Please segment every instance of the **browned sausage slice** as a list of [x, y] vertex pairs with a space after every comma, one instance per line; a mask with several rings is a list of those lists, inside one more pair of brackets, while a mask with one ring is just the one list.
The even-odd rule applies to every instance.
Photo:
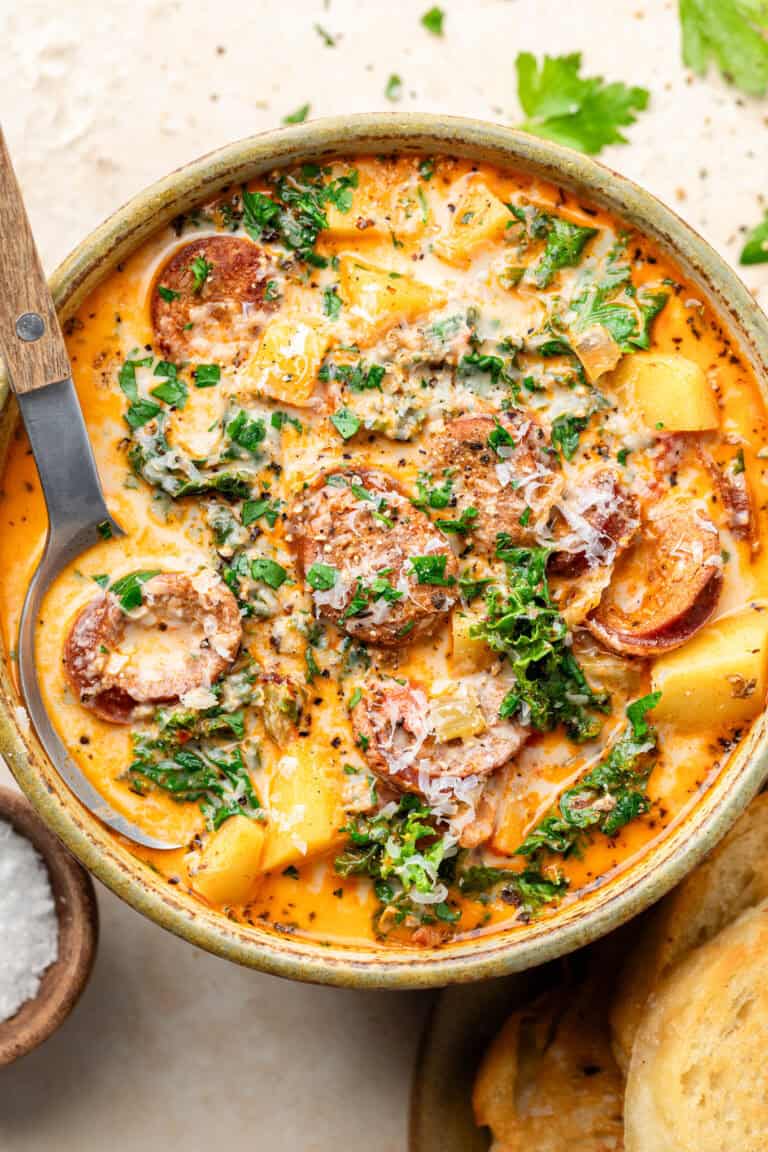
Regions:
[[291, 515], [291, 532], [297, 544], [299, 566], [312, 590], [315, 609], [319, 616], [334, 622], [358, 640], [392, 647], [429, 633], [456, 601], [458, 563], [446, 538], [435, 529], [427, 517], [411, 503], [392, 478], [380, 470], [363, 468], [324, 474], [314, 488], [297, 503]]
[[613, 563], [630, 544], [639, 526], [637, 501], [623, 485], [615, 470], [608, 467], [601, 467], [590, 475], [577, 477], [572, 494], [567, 492], [558, 505], [559, 515], [563, 524], [562, 530], [556, 534], [557, 548], [550, 557], [547, 569], [551, 575], [573, 577], [583, 574], [588, 568]]
[[714, 524], [698, 510], [689, 511], [674, 505], [649, 522], [643, 535], [621, 558], [598, 606], [586, 622], [593, 635], [612, 651], [629, 655], [653, 655], [682, 645], [706, 622], [716, 606], [722, 586], [722, 562], [719, 536]]
[[373, 677], [364, 684], [361, 700], [351, 713], [358, 742], [372, 770], [384, 780], [401, 790], [415, 792], [434, 802], [434, 782], [444, 778], [462, 780], [468, 777], [485, 777], [513, 757], [526, 740], [528, 731], [519, 724], [499, 719], [499, 709], [511, 685], [500, 677], [481, 673], [464, 679], [461, 685], [469, 708], [478, 708], [484, 725], [472, 735], [448, 740], [438, 738], [436, 730], [439, 726], [435, 704], [418, 685]]
[[115, 723], [131, 723], [145, 706], [197, 695], [199, 699], [189, 699], [190, 707], [208, 707], [216, 701], [210, 698], [209, 688], [229, 667], [238, 653], [242, 634], [241, 618], [237, 602], [228, 587], [212, 572], [194, 574], [166, 573], [149, 578], [142, 586], [142, 605], [126, 613], [118, 596], [108, 590], [90, 601], [77, 616], [68, 635], [63, 655], [67, 679], [79, 702], [102, 718]]
[[458, 519], [464, 514], [472, 515], [470, 538], [477, 548], [493, 553], [499, 532], [508, 534], [515, 545], [534, 542], [563, 486], [563, 478], [554, 468], [555, 458], [549, 447], [544, 430], [526, 412], [516, 409], [500, 414], [498, 418], [488, 414], [466, 415], [449, 420], [430, 448], [430, 467], [434, 477], [442, 477], [447, 468], [452, 479], [453, 509]]
[[189, 243], [177, 250], [158, 273], [153, 289], [151, 303], [151, 318], [157, 344], [165, 356], [172, 360], [231, 360], [256, 340], [264, 324], [265, 314], [275, 307], [263, 298], [269, 274], [263, 250], [250, 240], [228, 236], [212, 236]]

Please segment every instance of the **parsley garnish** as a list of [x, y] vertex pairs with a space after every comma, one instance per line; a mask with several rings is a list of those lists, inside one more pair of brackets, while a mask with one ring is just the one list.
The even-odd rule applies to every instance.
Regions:
[[447, 508], [450, 504], [452, 496], [453, 482], [450, 474], [446, 473], [442, 484], [433, 484], [433, 478], [430, 473], [420, 472], [416, 481], [417, 497], [411, 501], [415, 507], [423, 508], [442, 509]]
[[335, 379], [339, 380], [353, 392], [358, 393], [369, 390], [381, 390], [381, 386], [386, 370], [384, 366], [377, 364], [368, 365], [365, 361], [359, 360], [354, 364], [337, 364], [332, 360], [326, 360], [319, 370], [318, 377], [321, 382], [328, 382]]
[[763, 96], [768, 86], [768, 42], [764, 34], [768, 26], [768, 6], [760, 0], [679, 0], [679, 11], [682, 33], [682, 52], [685, 65], [701, 76], [705, 73], [710, 62], [714, 61], [723, 75], [737, 87], [750, 95]]
[[385, 90], [385, 98], [393, 102], [397, 102], [402, 98], [403, 84], [402, 78], [398, 75], [393, 73], [389, 77]]
[[215, 386], [220, 382], [221, 372], [219, 365], [213, 364], [198, 364], [194, 370], [193, 374], [196, 387], [201, 388], [206, 388]]
[[287, 578], [287, 571], [278, 563], [270, 558], [263, 557], [252, 560], [250, 567], [252, 579], [265, 583], [274, 590], [279, 589]]
[[627, 86], [620, 82], [605, 84], [601, 77], [583, 78], [580, 74], [582, 56], [578, 53], [555, 57], [545, 55], [540, 64], [531, 53], [524, 52], [517, 55], [516, 64], [519, 100], [527, 119], [519, 126], [525, 131], [591, 154], [599, 153], [607, 145], [628, 142], [619, 129], [635, 122], [637, 112], [647, 108], [650, 93], [644, 88]]
[[338, 294], [338, 285], [326, 286], [323, 290], [323, 314], [333, 320], [338, 319], [342, 308], [342, 301]]
[[159, 570], [145, 570], [132, 573], [114, 582], [109, 589], [111, 593], [118, 597], [122, 610], [127, 613], [139, 607], [142, 603], [142, 585], [159, 574]]
[[740, 264], [749, 265], [768, 262], [768, 213], [760, 224], [755, 226], [748, 235], [740, 255]]
[[446, 575], [446, 566], [448, 558], [444, 553], [435, 555], [419, 556], [410, 556], [410, 563], [416, 575], [418, 584], [425, 585], [452, 586], [456, 581], [452, 575]]
[[198, 256], [192, 262], [189, 267], [193, 277], [193, 290], [196, 294], [200, 294], [213, 269], [213, 264], [206, 260], [204, 257]]
[[226, 426], [226, 431], [230, 440], [254, 455], [258, 454], [260, 447], [266, 435], [266, 427], [263, 420], [259, 418], [250, 418], [242, 408]]
[[360, 420], [356, 415], [347, 409], [341, 409], [330, 416], [330, 420], [333, 425], [341, 437], [345, 440], [352, 438], [359, 430], [360, 426]]
[[257, 500], [246, 500], [242, 506], [241, 518], [243, 526], [247, 527], [262, 517], [266, 520], [269, 527], [273, 529], [278, 518], [281, 505], [279, 500], [271, 501], [268, 495]]
[[305, 122], [310, 112], [311, 108], [310, 103], [305, 103], [293, 112], [284, 116], [281, 122], [285, 125], [297, 124]]
[[423, 27], [431, 34], [438, 37], [442, 37], [444, 33], [444, 23], [445, 13], [439, 6], [434, 6], [423, 14], [420, 21]]
[[169, 303], [180, 298], [181, 293], [175, 290], [169, 288], [163, 285], [159, 285], [157, 290], [159, 295], [164, 301]]
[[589, 415], [580, 416], [571, 414], [561, 414], [553, 421], [551, 429], [551, 445], [566, 460], [570, 462], [578, 448], [580, 435], [587, 427], [589, 420]]
[[474, 507], [467, 507], [461, 514], [458, 520], [449, 520], [439, 519], [435, 520], [435, 525], [445, 533], [463, 535], [471, 531], [472, 526], [478, 515], [478, 509]]
[[306, 571], [306, 582], [314, 589], [320, 591], [326, 591], [333, 588], [338, 578], [338, 570], [334, 567], [320, 562], [316, 562]]

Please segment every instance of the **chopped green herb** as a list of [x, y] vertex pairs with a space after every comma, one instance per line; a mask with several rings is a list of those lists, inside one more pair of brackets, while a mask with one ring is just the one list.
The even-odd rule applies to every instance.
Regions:
[[711, 62], [715, 63], [725, 78], [747, 94], [762, 97], [768, 87], [768, 41], [765, 34], [768, 29], [768, 6], [761, 0], [679, 0], [679, 11], [682, 33], [682, 51], [684, 64], [698, 74], [703, 75]]
[[435, 169], [435, 164], [434, 160], [427, 158], [420, 161], [418, 169], [421, 179], [427, 182], [431, 180], [434, 175]]
[[350, 712], [355, 708], [362, 698], [362, 692], [359, 686], [354, 689], [354, 690], [348, 702], [347, 707]]
[[159, 285], [157, 290], [159, 295], [164, 301], [169, 303], [180, 298], [181, 293], [175, 290], [169, 288], [163, 285]]
[[282, 122], [285, 125], [297, 124], [305, 122], [310, 112], [311, 107], [310, 103], [305, 103], [293, 112], [284, 116]]
[[231, 421], [226, 424], [226, 432], [230, 440], [255, 456], [260, 452], [260, 446], [266, 437], [266, 427], [263, 420], [259, 418], [250, 418], [242, 408]]
[[306, 573], [306, 582], [314, 589], [320, 591], [327, 591], [333, 588], [338, 578], [338, 570], [334, 567], [320, 562], [316, 562], [310, 566]]
[[443, 509], [449, 507], [452, 498], [453, 482], [451, 477], [448, 473], [441, 484], [433, 484], [433, 477], [428, 472], [420, 472], [416, 481], [417, 497], [411, 501], [417, 507], [422, 508]]
[[170, 406], [181, 409], [185, 407], [188, 395], [187, 383], [175, 376], [171, 376], [163, 383], [151, 389], [151, 394]]
[[114, 582], [109, 591], [119, 599], [122, 610], [127, 613], [141, 606], [142, 602], [142, 585], [159, 574], [159, 570], [147, 570], [134, 572]]
[[91, 577], [102, 589], [106, 589], [110, 581], [110, 577], [106, 574], [99, 574]]
[[193, 290], [196, 294], [200, 294], [206, 282], [210, 276], [213, 270], [213, 265], [203, 257], [199, 256], [194, 258], [189, 267], [193, 277]]
[[280, 564], [269, 558], [261, 557], [251, 561], [251, 574], [254, 580], [263, 582], [274, 590], [279, 589], [287, 578], [287, 572]]
[[578, 53], [555, 57], [545, 56], [540, 64], [531, 53], [523, 52], [516, 57], [518, 97], [526, 118], [520, 126], [523, 130], [591, 154], [597, 154], [607, 145], [627, 142], [620, 129], [635, 122], [637, 112], [647, 108], [650, 94], [644, 87], [629, 87], [619, 82], [606, 84], [601, 77], [584, 78], [580, 74], [582, 56]]
[[100, 537], [104, 540], [108, 540], [112, 538], [114, 533], [110, 522], [105, 520], [101, 522], [96, 526]]
[[431, 34], [438, 37], [442, 37], [444, 33], [444, 23], [445, 13], [439, 6], [434, 6], [423, 14], [420, 21], [423, 27]]
[[416, 575], [418, 584], [425, 585], [450, 586], [456, 583], [455, 577], [446, 574], [447, 555], [442, 554], [423, 556], [413, 556], [409, 558], [412, 568]]
[[587, 428], [589, 421], [589, 415], [579, 416], [571, 414], [561, 414], [553, 421], [551, 429], [551, 445], [565, 460], [570, 461], [578, 449], [580, 434]]
[[338, 285], [326, 286], [323, 290], [323, 314], [333, 320], [337, 320], [341, 312], [342, 306], [342, 301], [338, 293]]
[[768, 213], [763, 220], [750, 231], [740, 254], [740, 264], [745, 265], [751, 265], [768, 262]]
[[318, 22], [314, 26], [314, 28], [326, 47], [336, 47], [337, 39], [333, 36], [322, 26]]
[[241, 520], [244, 527], [248, 527], [262, 517], [266, 520], [269, 527], [273, 529], [278, 518], [281, 505], [279, 500], [271, 501], [268, 496], [255, 500], [246, 500], [242, 505]]
[[312, 647], [308, 645], [305, 650], [305, 664], [306, 670], [305, 674], [307, 683], [313, 684], [315, 678], [321, 676], [321, 671], [316, 661]]
[[342, 439], [347, 440], [351, 438], [359, 431], [360, 425], [360, 420], [355, 414], [347, 409], [341, 409], [331, 415], [330, 420]]
[[402, 98], [403, 90], [403, 83], [402, 78], [398, 75], [393, 73], [389, 77], [385, 90], [385, 98], [393, 102], [397, 102]]
[[337, 364], [331, 360], [327, 360], [321, 367], [317, 377], [323, 382], [328, 382], [335, 379], [339, 380], [355, 394], [369, 390], [381, 390], [381, 386], [386, 370], [384, 366], [377, 364], [367, 365], [363, 360], [359, 360], [354, 364]]
[[193, 372], [195, 384], [197, 388], [206, 388], [215, 386], [220, 382], [221, 374], [220, 366], [215, 364], [198, 364]]
[[439, 519], [435, 520], [435, 524], [439, 529], [445, 533], [463, 535], [471, 531], [473, 524], [479, 514], [477, 508], [473, 507], [467, 507], [461, 514], [457, 520], [449, 520]]

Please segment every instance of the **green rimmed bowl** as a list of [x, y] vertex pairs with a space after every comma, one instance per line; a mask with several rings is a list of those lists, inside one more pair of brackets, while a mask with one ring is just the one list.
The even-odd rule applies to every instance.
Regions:
[[[37, 812], [86, 867], [129, 904], [164, 927], [219, 956], [281, 976], [351, 987], [419, 988], [484, 979], [528, 969], [590, 942], [638, 913], [674, 885], [728, 829], [768, 775], [768, 740], [764, 715], [690, 814], [626, 869], [551, 918], [435, 950], [319, 943], [233, 922], [170, 885], [117, 840], [70, 793], [45, 756], [30, 727], [3, 663], [0, 669], [0, 750]], [[276, 167], [358, 153], [444, 153], [524, 171], [574, 190], [652, 236], [669, 253], [706, 296], [763, 382], [768, 378], [768, 321], [734, 273], [687, 225], [645, 191], [591, 159], [521, 133], [480, 121], [422, 115], [379, 114], [324, 120], [263, 134], [225, 147], [182, 168], [141, 193], [94, 231], [55, 272], [50, 285], [63, 322], [69, 318], [87, 293], [158, 228], [227, 185], [239, 184]], [[5, 387], [0, 394], [0, 451], [3, 455], [17, 415]]]

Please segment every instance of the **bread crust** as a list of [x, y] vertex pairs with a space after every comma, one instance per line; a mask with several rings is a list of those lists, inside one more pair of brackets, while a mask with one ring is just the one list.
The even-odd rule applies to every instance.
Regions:
[[642, 1017], [630, 1063], [625, 1104], [626, 1152], [763, 1152], [768, 1145], [768, 1097], [765, 1091], [765, 1036], [768, 1031], [768, 906], [764, 904], [748, 911], [704, 945], [690, 953], [657, 988]]
[[744, 911], [768, 899], [768, 869], [764, 866], [768, 855], [768, 794], [762, 794], [755, 799], [730, 832], [697, 869], [663, 900], [645, 921], [625, 961], [611, 1009], [611, 1031], [614, 1056], [622, 1070], [627, 1072], [638, 1027], [649, 997], [660, 982], [692, 951], [708, 941]]

